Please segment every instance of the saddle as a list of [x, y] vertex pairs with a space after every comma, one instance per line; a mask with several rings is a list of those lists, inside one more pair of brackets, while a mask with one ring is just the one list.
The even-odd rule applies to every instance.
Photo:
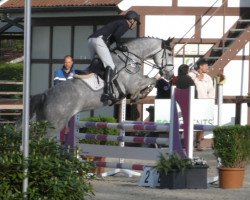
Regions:
[[75, 70], [75, 73], [74, 78], [79, 79], [80, 79], [88, 85], [91, 89], [95, 91], [103, 89], [104, 85], [104, 77], [105, 69], [103, 65], [101, 60], [98, 58], [94, 58], [88, 68], [84, 70]]
[[84, 75], [81, 77], [85, 77], [83, 76], [88, 75], [94, 73], [98, 75], [101, 79], [104, 79], [105, 69], [102, 62], [99, 58], [94, 58], [91, 62], [89, 67], [87, 69], [83, 70], [75, 70], [75, 73], [78, 75]]
[[[83, 70], [75, 70], [75, 74], [74, 78], [80, 79], [86, 83], [92, 90], [96, 91], [104, 88], [105, 69], [102, 62], [99, 58], [94, 58], [91, 62], [90, 66], [87, 69]], [[111, 89], [113, 92], [114, 94], [114, 88], [115, 86], [119, 93], [120, 94], [116, 98], [110, 105], [112, 105], [123, 98], [125, 96], [121, 89], [119, 84], [116, 78], [114, 78], [111, 82]]]

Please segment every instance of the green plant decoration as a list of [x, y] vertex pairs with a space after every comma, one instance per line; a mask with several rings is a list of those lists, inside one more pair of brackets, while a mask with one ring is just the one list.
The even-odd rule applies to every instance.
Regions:
[[215, 127], [214, 131], [214, 147], [215, 155], [219, 157], [220, 158], [222, 167], [236, 168], [240, 168], [245, 167], [248, 162], [249, 162], [250, 154], [250, 126], [232, 125], [228, 126]]
[[[70, 153], [68, 149], [63, 148], [62, 146], [58, 145], [56, 141], [46, 138], [46, 128], [49, 123], [44, 122], [42, 123], [32, 123], [30, 130], [30, 137], [28, 165], [28, 175], [29, 183], [27, 193], [28, 199], [49, 199], [53, 200], [58, 199], [71, 199], [84, 200], [89, 195], [93, 195], [93, 188], [89, 181], [96, 177], [88, 175], [94, 168], [93, 164], [89, 162], [81, 163], [76, 157], [77, 152], [76, 150], [73, 157]], [[23, 196], [22, 191], [22, 184], [24, 176], [23, 171], [25, 167], [22, 151], [20, 149], [22, 142], [22, 134], [16, 131], [12, 125], [0, 126], [0, 175], [1, 179], [0, 190], [0, 199], [22, 199]]]
[[169, 171], [174, 170], [178, 170], [183, 172], [184, 170], [192, 165], [192, 160], [187, 158], [183, 159], [178, 155], [180, 154], [175, 153], [171, 154], [165, 153], [167, 154], [160, 154], [159, 160], [157, 162], [155, 167], [159, 173], [163, 173], [167, 174]]

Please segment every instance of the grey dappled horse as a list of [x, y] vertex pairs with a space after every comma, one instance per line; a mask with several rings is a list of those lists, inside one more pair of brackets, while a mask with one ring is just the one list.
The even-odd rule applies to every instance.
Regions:
[[[165, 78], [170, 79], [173, 75], [173, 60], [170, 45], [172, 39], [164, 40], [156, 38], [148, 38], [139, 38], [129, 41], [126, 45], [130, 52], [121, 52], [116, 50], [112, 54], [113, 59], [117, 69], [117, 73], [115, 77], [119, 86], [118, 90], [114, 85], [113, 89], [116, 97], [120, 100], [127, 95], [131, 94], [131, 100], [135, 101], [144, 97], [152, 90], [157, 80], [143, 75], [141, 66], [145, 61], [147, 59], [153, 59], [154, 63], [151, 63], [151, 66], [159, 70], [159, 72], [165, 76]], [[31, 98], [30, 107], [30, 117], [36, 114], [36, 121], [47, 120], [55, 129], [50, 134], [55, 133], [62, 129], [72, 116], [78, 113], [78, 112], [90, 110], [105, 106], [100, 100], [101, 96], [103, 92], [103, 88], [97, 91], [92, 90], [85, 82], [80, 79], [72, 79], [58, 84], [42, 93], [36, 95]]]

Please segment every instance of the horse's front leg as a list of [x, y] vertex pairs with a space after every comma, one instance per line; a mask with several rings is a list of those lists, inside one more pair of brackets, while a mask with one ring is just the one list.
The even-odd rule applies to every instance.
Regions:
[[131, 99], [132, 101], [136, 101], [140, 99], [144, 98], [152, 91], [156, 84], [157, 79], [155, 78], [150, 78], [146, 76], [143, 76], [140, 81], [138, 85], [136, 86], [138, 86], [138, 90], [132, 95], [131, 94]]

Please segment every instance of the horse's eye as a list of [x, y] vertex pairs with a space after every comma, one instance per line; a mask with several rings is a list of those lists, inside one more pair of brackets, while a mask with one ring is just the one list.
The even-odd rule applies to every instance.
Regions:
[[168, 53], [169, 56], [172, 56], [172, 53]]

